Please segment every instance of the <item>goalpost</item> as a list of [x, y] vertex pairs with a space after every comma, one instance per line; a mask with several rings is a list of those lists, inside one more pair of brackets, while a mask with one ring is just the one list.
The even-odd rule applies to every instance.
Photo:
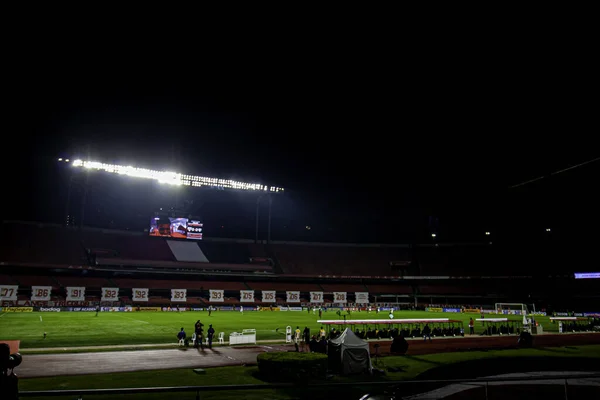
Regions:
[[524, 316], [528, 315], [528, 312], [527, 305], [523, 303], [495, 303], [495, 310], [497, 314], [504, 314], [504, 311], [519, 311], [519, 314]]

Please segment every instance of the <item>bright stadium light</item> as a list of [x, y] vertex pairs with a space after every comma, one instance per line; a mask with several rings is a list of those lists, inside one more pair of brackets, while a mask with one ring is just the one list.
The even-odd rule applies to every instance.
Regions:
[[433, 238], [435, 238], [437, 235], [434, 233], [432, 233], [431, 236]]
[[485, 235], [489, 236], [491, 234], [489, 233], [491, 232], [487, 231], [486, 230]]
[[[156, 180], [160, 183], [198, 187], [208, 186], [223, 189], [236, 189], [254, 191], [261, 191], [273, 193], [283, 192], [284, 188], [253, 183], [249, 183], [225, 179], [213, 178], [189, 175], [173, 172], [152, 170], [130, 166], [125, 166], [109, 164], [91, 161], [85, 161], [77, 159], [72, 162], [73, 167], [77, 167], [102, 171], [139, 178]], [[66, 162], [70, 161], [67, 158]]]

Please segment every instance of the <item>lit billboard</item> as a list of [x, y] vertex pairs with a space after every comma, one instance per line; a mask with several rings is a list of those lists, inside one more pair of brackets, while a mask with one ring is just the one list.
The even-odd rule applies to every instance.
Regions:
[[203, 236], [203, 225], [200, 221], [194, 220], [190, 220], [186, 218], [155, 217], [151, 219], [149, 233], [150, 236], [154, 236], [175, 238], [184, 239], [201, 240]]

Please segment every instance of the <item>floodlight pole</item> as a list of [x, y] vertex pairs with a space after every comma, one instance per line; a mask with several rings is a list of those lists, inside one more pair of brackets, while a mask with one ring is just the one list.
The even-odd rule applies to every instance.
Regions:
[[257, 198], [256, 207], [256, 213], [255, 218], [256, 222], [255, 239], [255, 244], [259, 243], [258, 242], [259, 226], [259, 207], [262, 196], [260, 196]]

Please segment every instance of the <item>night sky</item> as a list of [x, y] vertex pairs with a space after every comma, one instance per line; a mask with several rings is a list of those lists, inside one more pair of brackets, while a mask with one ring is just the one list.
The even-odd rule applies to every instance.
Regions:
[[[152, 71], [131, 66], [106, 70], [99, 66], [85, 70], [58, 68], [38, 76], [24, 73], [9, 95], [6, 148], [4, 218], [59, 222], [64, 212], [65, 178], [56, 161], [58, 157], [79, 157], [121, 164], [266, 183], [287, 188], [286, 199], [274, 207], [274, 233], [277, 239], [407, 242], [426, 240], [435, 229], [440, 241], [489, 240], [482, 235], [488, 229], [497, 238], [545, 236], [545, 227], [552, 227], [554, 235], [575, 240], [588, 238], [596, 232], [600, 161], [555, 175], [550, 173], [600, 157], [591, 133], [597, 131], [592, 105], [580, 95], [579, 76], [547, 82], [553, 71], [483, 67], [478, 71], [456, 67], [442, 70], [431, 65], [401, 72], [390, 65], [324, 67], [288, 64], [265, 69], [255, 66], [241, 75], [233, 66], [228, 69], [159, 68]], [[253, 199], [242, 199], [247, 204], [227, 217], [227, 200], [220, 211], [224, 216], [206, 215], [209, 207], [197, 210], [216, 225], [235, 217], [239, 227], [222, 235], [253, 237]], [[510, 186], [542, 176], [547, 178], [509, 190]], [[111, 216], [123, 205], [115, 200]], [[312, 232], [301, 231], [309, 224]]]

